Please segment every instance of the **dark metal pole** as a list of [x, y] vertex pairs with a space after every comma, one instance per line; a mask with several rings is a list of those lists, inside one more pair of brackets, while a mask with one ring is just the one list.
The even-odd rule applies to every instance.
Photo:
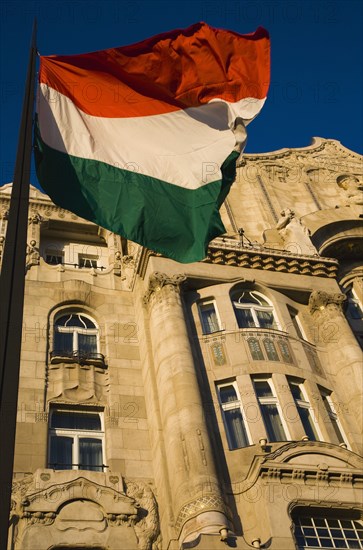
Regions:
[[1, 309], [0, 352], [0, 385], [1, 389], [0, 416], [0, 549], [6, 550], [7, 546], [13, 470], [20, 360], [25, 278], [25, 264], [28, 217], [29, 190], [32, 147], [32, 125], [35, 83], [36, 49], [36, 21], [34, 21], [22, 114], [10, 206], [0, 282]]

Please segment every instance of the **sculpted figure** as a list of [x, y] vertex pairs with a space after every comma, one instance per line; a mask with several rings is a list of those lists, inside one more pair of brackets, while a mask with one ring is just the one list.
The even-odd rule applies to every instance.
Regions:
[[308, 229], [299, 218], [297, 218], [294, 211], [288, 208], [281, 211], [281, 217], [276, 226], [283, 240], [285, 249], [293, 253], [309, 255], [316, 255], [318, 254], [316, 249], [312, 243], [310, 237], [310, 233]]
[[347, 204], [352, 204], [363, 205], [363, 184], [359, 182], [358, 178], [356, 176], [347, 174], [347, 175], [340, 176], [337, 180], [338, 186], [345, 191], [346, 196], [347, 200]]

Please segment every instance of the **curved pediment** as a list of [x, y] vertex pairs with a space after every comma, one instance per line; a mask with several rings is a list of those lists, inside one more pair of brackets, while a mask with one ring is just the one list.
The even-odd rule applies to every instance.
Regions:
[[363, 459], [358, 455], [342, 447], [324, 442], [301, 441], [288, 444], [265, 456], [264, 462], [271, 461], [286, 464], [308, 466], [319, 468], [325, 466], [335, 468], [344, 468], [363, 469]]

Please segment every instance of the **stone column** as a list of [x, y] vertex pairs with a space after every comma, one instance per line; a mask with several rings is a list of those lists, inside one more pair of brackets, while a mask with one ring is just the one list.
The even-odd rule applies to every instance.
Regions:
[[229, 526], [215, 468], [213, 456], [205, 419], [192, 353], [186, 328], [180, 293], [180, 288], [185, 279], [183, 275], [169, 276], [156, 272], [150, 278], [148, 290], [143, 301], [149, 310], [151, 336], [156, 380], [162, 424], [168, 464], [169, 477], [172, 481], [171, 489], [173, 510], [175, 515], [177, 533], [180, 543], [193, 541], [200, 533], [218, 533]]
[[362, 444], [361, 435], [363, 431], [363, 421], [362, 414], [363, 410], [362, 357], [362, 352], [342, 311], [342, 305], [346, 298], [344, 294], [338, 293], [329, 293], [322, 291], [313, 291], [310, 297], [309, 304], [310, 312], [313, 318], [319, 343], [327, 353], [327, 362], [324, 366], [324, 370], [330, 374], [334, 383], [334, 388], [341, 399], [349, 417], [347, 424], [351, 427], [349, 439], [353, 439], [353, 450], [358, 451]]

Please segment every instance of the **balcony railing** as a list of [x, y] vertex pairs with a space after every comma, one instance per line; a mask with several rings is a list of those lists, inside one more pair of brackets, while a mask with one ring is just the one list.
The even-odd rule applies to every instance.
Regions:
[[50, 354], [51, 363], [53, 364], [62, 362], [69, 363], [89, 364], [98, 366], [105, 367], [105, 358], [103, 354], [94, 352], [87, 352], [79, 350], [74, 351], [66, 350], [53, 350]]
[[63, 463], [51, 462], [53, 463], [49, 463], [49, 468], [56, 470], [71, 470], [75, 469], [80, 470], [86, 470], [90, 471], [105, 472], [108, 467], [107, 465], [101, 464], [102, 465], [71, 463]]
[[106, 267], [105, 266], [91, 265], [86, 265], [82, 263], [72, 263], [60, 261], [47, 261], [45, 262], [49, 265], [55, 266], [57, 265], [68, 266], [73, 267], [77, 269], [91, 269], [91, 268], [102, 271], [106, 269]]

